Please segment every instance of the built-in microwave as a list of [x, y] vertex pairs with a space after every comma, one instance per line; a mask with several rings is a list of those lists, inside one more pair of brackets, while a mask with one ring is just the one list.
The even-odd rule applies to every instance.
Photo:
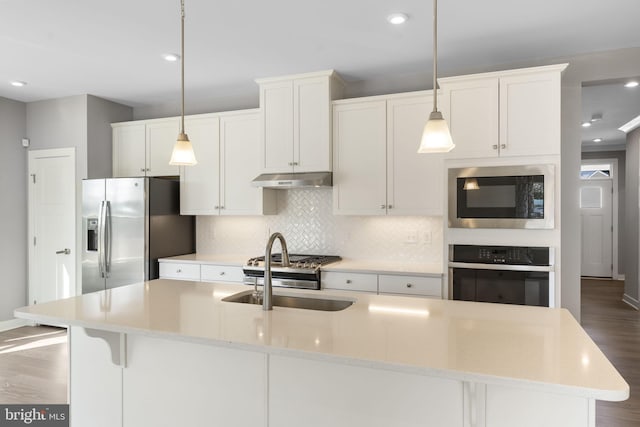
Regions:
[[448, 174], [448, 199], [449, 227], [454, 228], [503, 228], [554, 229], [554, 165], [546, 164], [544, 165], [530, 165], [483, 167], [451, 168]]

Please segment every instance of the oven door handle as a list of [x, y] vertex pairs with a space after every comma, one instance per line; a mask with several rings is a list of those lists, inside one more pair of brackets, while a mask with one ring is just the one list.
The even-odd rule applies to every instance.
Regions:
[[449, 262], [448, 265], [449, 268], [477, 269], [488, 270], [517, 271], [532, 272], [554, 272], [554, 266], [544, 266], [522, 265], [498, 264], [470, 263], [460, 262]]

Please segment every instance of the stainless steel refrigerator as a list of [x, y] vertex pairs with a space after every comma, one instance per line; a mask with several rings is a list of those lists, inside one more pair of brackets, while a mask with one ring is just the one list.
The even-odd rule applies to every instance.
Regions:
[[158, 258], [186, 254], [195, 252], [195, 218], [191, 216], [180, 216], [179, 182], [175, 180], [156, 178], [113, 178], [83, 180], [83, 216], [82, 293], [88, 293], [158, 278]]

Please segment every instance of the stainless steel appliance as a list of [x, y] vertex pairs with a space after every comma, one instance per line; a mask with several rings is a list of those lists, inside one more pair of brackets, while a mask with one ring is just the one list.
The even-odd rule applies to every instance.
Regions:
[[112, 179], [89, 179], [83, 181], [83, 212], [82, 289], [84, 293], [106, 289], [158, 278], [158, 258], [191, 253], [195, 252], [195, 222], [193, 216], [180, 216], [179, 211], [179, 181], [157, 178], [114, 178]]
[[553, 306], [554, 270], [554, 252], [552, 248], [540, 247], [490, 246], [468, 245], [450, 245], [449, 262], [449, 298], [455, 300], [501, 303], [540, 306]]
[[456, 228], [515, 228], [554, 229], [554, 165], [548, 165], [534, 165], [458, 168], [449, 169], [448, 197], [449, 227]]
[[[282, 254], [278, 253], [271, 256], [272, 286], [311, 289], [319, 290], [321, 282], [320, 279], [320, 268], [324, 265], [341, 260], [340, 256], [294, 254], [289, 254], [289, 261], [290, 265], [287, 267], [282, 267]], [[250, 258], [243, 267], [243, 271], [245, 276], [245, 284], [256, 285], [264, 285], [265, 256]]]

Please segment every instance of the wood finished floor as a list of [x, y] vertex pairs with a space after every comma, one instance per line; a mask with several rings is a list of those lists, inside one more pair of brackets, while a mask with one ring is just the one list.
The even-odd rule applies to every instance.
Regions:
[[0, 332], [0, 404], [62, 404], [67, 402], [68, 362], [67, 339], [66, 329], [56, 328], [45, 326], [23, 327], [7, 331]]
[[[596, 427], [640, 427], [640, 313], [622, 302], [623, 282], [602, 280], [582, 279], [582, 326], [617, 368], [629, 384], [631, 389], [630, 398], [623, 402], [597, 402]], [[66, 342], [66, 330], [44, 326], [20, 328], [0, 333], [0, 403], [67, 403], [68, 357]]]
[[623, 290], [624, 286], [622, 281], [617, 281], [590, 279], [582, 279], [582, 317], [581, 322], [583, 327], [625, 379], [630, 386], [630, 398], [623, 402], [597, 402], [596, 411], [596, 427], [640, 427], [640, 313], [622, 302]]

